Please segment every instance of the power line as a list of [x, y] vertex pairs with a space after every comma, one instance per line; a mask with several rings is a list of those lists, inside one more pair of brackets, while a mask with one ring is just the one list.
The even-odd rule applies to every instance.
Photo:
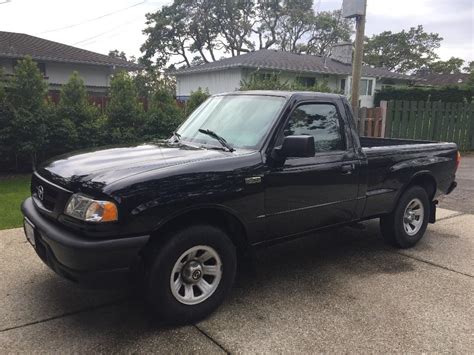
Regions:
[[130, 21], [128, 21], [112, 28], [108, 30], [95, 35], [79, 41], [72, 44], [75, 45], [76, 45], [84, 43], [107, 34], [116, 30], [117, 29], [121, 28], [124, 26], [134, 22], [138, 20], [143, 19], [143, 16], [138, 17]]
[[[88, 23], [99, 20], [106, 17], [119, 13], [134, 7], [144, 4], [148, 0], [144, 0], [142, 1], [134, 4], [124, 8], [108, 13], [105, 14], [98, 17], [94, 18], [70, 25], [45, 31], [36, 34], [42, 34], [59, 31], [79, 26]], [[6, 1], [10, 1], [12, 0], [8, 0]]]

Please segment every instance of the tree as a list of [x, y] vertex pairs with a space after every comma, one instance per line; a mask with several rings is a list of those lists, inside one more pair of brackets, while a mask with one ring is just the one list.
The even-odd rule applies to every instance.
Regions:
[[13, 113], [11, 125], [11, 131], [13, 135], [14, 149], [17, 155], [24, 155], [28, 156], [33, 166], [37, 163], [38, 156], [47, 141], [47, 123], [45, 119], [47, 86], [37, 65], [28, 55], [24, 59], [19, 61], [15, 68], [15, 75], [11, 81], [11, 85], [8, 91], [8, 100]]
[[154, 92], [160, 88], [164, 88], [170, 92], [176, 92], [176, 82], [175, 78], [171, 76], [161, 72], [157, 70], [141, 70], [134, 75], [133, 78], [138, 97], [148, 99], [152, 96]]
[[258, 36], [258, 49], [267, 49], [278, 43], [278, 34], [277, 30], [280, 19], [283, 15], [283, 7], [280, 0], [268, 0], [266, 1], [258, 1], [256, 4], [254, 9], [256, 18], [253, 30], [254, 34]]
[[165, 87], [158, 87], [151, 96], [150, 106], [145, 118], [142, 137], [146, 139], [165, 138], [169, 137], [172, 133], [181, 123], [183, 119], [183, 111], [178, 106], [170, 91]]
[[464, 60], [460, 58], [455, 57], [451, 57], [449, 60], [445, 61], [437, 61], [430, 63], [428, 68], [432, 73], [441, 74], [449, 74], [460, 73], [462, 69], [463, 63], [464, 65]]
[[267, 0], [263, 1], [241, 0], [174, 0], [173, 3], [152, 14], [147, 14], [147, 26], [143, 32], [148, 36], [141, 48], [143, 55], [141, 62], [149, 67], [155, 66], [160, 69], [165, 67], [171, 59], [178, 57], [177, 66], [183, 65], [188, 67], [218, 60], [216, 52], [221, 51], [228, 55], [235, 56], [257, 49], [275, 48], [296, 53], [327, 54], [332, 44], [350, 39], [351, 29], [351, 21], [341, 17], [340, 11], [315, 13], [312, 0]]
[[108, 54], [109, 57], [116, 58], [131, 62], [135, 63], [136, 62], [136, 58], [134, 56], [130, 56], [130, 58], [127, 58], [127, 56], [125, 52], [124, 51], [120, 51], [116, 49], [112, 50], [110, 50]]
[[224, 38], [220, 42], [224, 51], [231, 53], [232, 56], [240, 55], [244, 52], [248, 52], [254, 49], [254, 44], [250, 37], [253, 31], [254, 19], [254, 2], [250, 0], [224, 1], [215, 0], [210, 2], [214, 10], [211, 14], [214, 23], [216, 23], [217, 34]]
[[206, 100], [210, 96], [207, 87], [204, 91], [200, 86], [197, 91], [192, 91], [188, 101], [187, 100], [186, 107], [186, 114], [189, 115]]
[[470, 61], [464, 68], [463, 66], [463, 71], [467, 73], [472, 73], [474, 70], [474, 61]]
[[467, 66], [463, 68], [464, 71], [468, 73], [469, 73], [469, 79], [468, 77], [467, 87], [471, 89], [472, 90], [474, 90], [474, 61], [470, 61]]
[[284, 2], [283, 13], [280, 19], [278, 28], [279, 36], [279, 46], [281, 50], [291, 52], [299, 52], [299, 42], [303, 39], [304, 35], [310, 31], [312, 23], [314, 22], [314, 13], [312, 9], [312, 0], [288, 0]]
[[188, 57], [189, 43], [190, 42], [186, 14], [186, 7], [178, 6], [175, 1], [171, 6], [163, 6], [162, 9], [154, 13], [148, 13], [146, 16], [146, 22], [147, 28], [142, 32], [148, 36], [145, 42], [140, 49], [144, 54], [141, 59], [141, 62], [149, 67], [154, 65], [158, 68], [163, 68], [167, 64], [171, 57], [177, 56], [182, 59], [176, 65], [183, 64], [190, 67], [191, 63]]
[[[57, 112], [55, 116], [56, 123], [54, 133], [55, 137], [49, 141], [54, 141], [56, 145], [62, 146], [64, 151], [75, 148], [84, 148], [96, 146], [101, 142], [102, 125], [103, 121], [100, 116], [99, 110], [92, 104], [88, 102], [87, 92], [83, 80], [75, 70], [65, 85], [63, 85], [60, 95], [60, 100], [57, 107]], [[57, 143], [63, 141], [62, 145]]]
[[8, 162], [11, 158], [12, 153], [13, 151], [12, 147], [13, 143], [12, 130], [11, 132], [12, 125], [13, 113], [8, 103], [6, 95], [5, 88], [6, 77], [4, 77], [3, 71], [0, 66], [0, 166], [8, 167]]
[[114, 74], [111, 80], [110, 95], [110, 100], [107, 107], [107, 113], [108, 117], [106, 125], [106, 130], [109, 136], [111, 143], [129, 143], [138, 140], [138, 134], [141, 129], [142, 123], [142, 108], [138, 101], [136, 88], [133, 80], [127, 72], [121, 71]]
[[425, 32], [421, 24], [417, 27], [412, 27], [407, 31], [403, 31], [396, 33], [389, 31], [385, 31], [379, 34], [366, 39], [364, 47], [364, 60], [367, 64], [385, 68], [402, 73], [406, 73], [423, 67], [427, 67], [432, 61], [438, 58], [435, 49], [439, 48], [442, 38], [436, 33], [429, 33]]
[[323, 11], [317, 14], [312, 23], [309, 36], [307, 43], [302, 45], [301, 48], [302, 52], [309, 54], [324, 55], [326, 56], [330, 54], [330, 51], [333, 45], [340, 42], [350, 42], [353, 24], [351, 20], [343, 18], [341, 10], [336, 10], [334, 11]]

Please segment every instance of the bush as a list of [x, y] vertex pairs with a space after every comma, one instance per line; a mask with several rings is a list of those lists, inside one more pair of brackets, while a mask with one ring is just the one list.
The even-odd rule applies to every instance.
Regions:
[[89, 103], [85, 86], [78, 73], [73, 73], [69, 80], [62, 88], [57, 105], [47, 100], [47, 86], [35, 63], [30, 57], [18, 62], [15, 74], [7, 83], [0, 70], [0, 171], [19, 171], [30, 170], [32, 165], [42, 160], [68, 151], [109, 144], [124, 143], [134, 143], [142, 140], [169, 137], [184, 118], [184, 113], [177, 105], [170, 90], [169, 82], [156, 80], [146, 83], [146, 90], [149, 101], [149, 110], [145, 114], [137, 96], [137, 85], [128, 73], [116, 73], [111, 80], [110, 99], [104, 115], [97, 107]]
[[3, 74], [2, 68], [0, 66], [0, 167], [5, 168], [10, 165], [14, 165], [13, 153], [12, 128], [13, 113], [11, 107], [8, 103], [5, 87], [6, 79]]
[[192, 91], [189, 99], [186, 104], [186, 115], [189, 115], [206, 100], [210, 96], [207, 87], [204, 91], [200, 86], [197, 91]]
[[303, 91], [326, 92], [332, 92], [327, 83], [327, 81], [316, 82], [313, 86], [305, 86], [296, 82], [282, 81], [280, 74], [276, 73], [272, 73], [268, 75], [263, 75], [259, 73], [252, 73], [247, 80], [242, 80], [240, 89], [241, 91], [254, 90], [273, 90], [296, 91]]
[[108, 117], [106, 127], [109, 137], [109, 143], [116, 144], [137, 142], [143, 123], [143, 110], [138, 98], [135, 83], [128, 73], [123, 71], [114, 74], [111, 80], [110, 96], [110, 100], [107, 107], [107, 115]]
[[77, 72], [73, 72], [67, 83], [61, 88], [60, 99], [57, 108], [57, 113], [55, 119], [58, 130], [54, 142], [63, 141], [67, 150], [97, 146], [103, 141], [103, 129], [102, 125], [104, 120], [96, 106], [89, 103], [87, 96], [87, 92], [83, 81]]
[[11, 81], [7, 94], [8, 103], [13, 114], [9, 126], [13, 151], [16, 156], [16, 161], [26, 158], [30, 160], [33, 167], [40, 156], [44, 152], [44, 148], [47, 142], [47, 136], [48, 130], [45, 119], [47, 101], [45, 99], [47, 90], [47, 86], [36, 64], [28, 55], [25, 59], [19, 61], [15, 69], [15, 75]]
[[150, 106], [148, 111], [145, 117], [145, 121], [143, 129], [142, 137], [146, 139], [163, 138], [168, 138], [183, 120], [184, 116], [183, 112], [176, 103], [176, 101], [171, 94], [166, 88], [158, 88], [151, 97]]
[[412, 87], [402, 88], [387, 88], [380, 91], [375, 94], [375, 105], [379, 106], [381, 100], [387, 101], [394, 100], [423, 101], [432, 101], [455, 102], [471, 102], [474, 95], [474, 88], [455, 86], [447, 86], [449, 87], [431, 88]]

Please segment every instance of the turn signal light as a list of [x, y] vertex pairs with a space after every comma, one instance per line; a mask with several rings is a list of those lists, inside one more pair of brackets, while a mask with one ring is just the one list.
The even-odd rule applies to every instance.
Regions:
[[459, 151], [457, 153], [456, 161], [455, 170], [457, 171], [458, 168], [461, 162], [461, 155]]

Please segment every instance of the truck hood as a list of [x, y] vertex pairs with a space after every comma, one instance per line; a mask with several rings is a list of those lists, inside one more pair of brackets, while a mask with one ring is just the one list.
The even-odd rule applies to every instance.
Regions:
[[230, 153], [221, 150], [197, 148], [182, 144], [153, 143], [133, 146], [100, 149], [84, 152], [77, 152], [57, 157], [41, 165], [37, 171], [41, 176], [63, 187], [76, 191], [91, 188], [101, 190], [104, 186], [125, 178], [148, 171], [198, 161], [214, 159], [236, 154], [237, 152]]

